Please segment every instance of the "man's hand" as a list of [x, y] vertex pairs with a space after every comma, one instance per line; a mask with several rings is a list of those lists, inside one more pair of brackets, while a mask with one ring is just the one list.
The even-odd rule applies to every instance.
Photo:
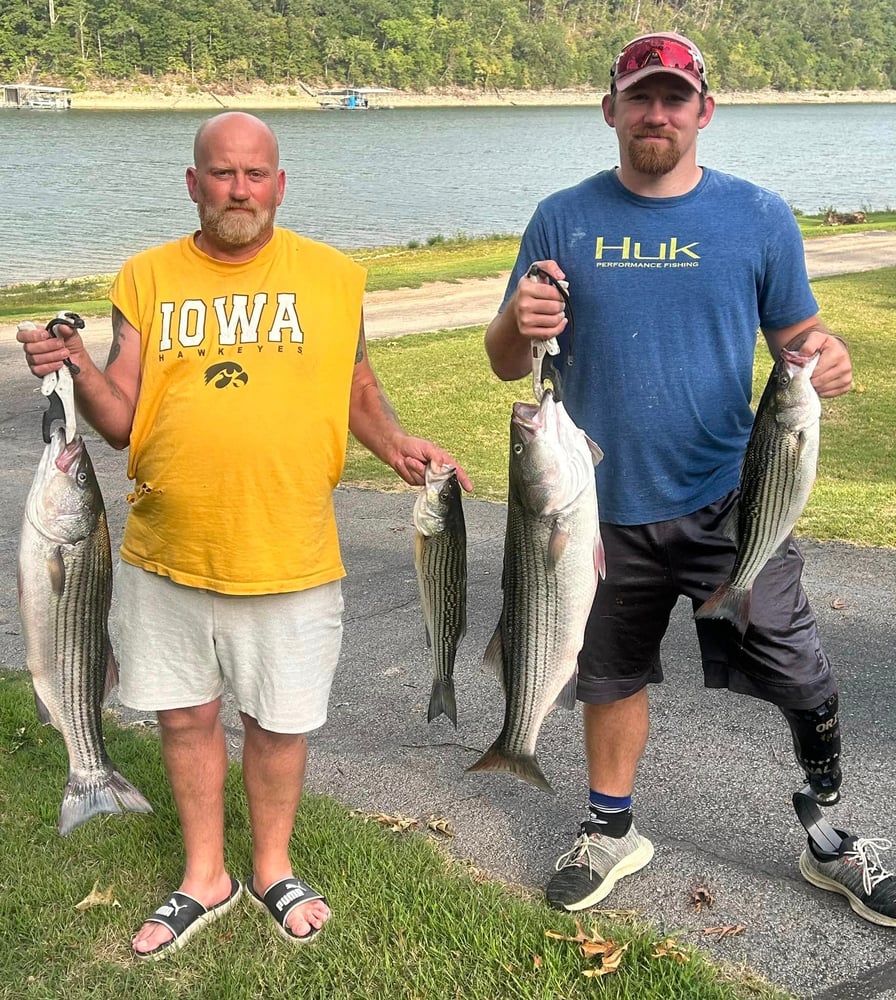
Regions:
[[435, 465], [451, 465], [456, 471], [459, 483], [466, 492], [471, 492], [473, 488], [472, 483], [464, 470], [451, 455], [432, 442], [421, 438], [405, 435], [396, 442], [397, 453], [389, 463], [399, 476], [410, 485], [421, 486], [425, 481], [425, 469], [428, 461]]
[[54, 336], [43, 326], [39, 327], [31, 323], [21, 323], [18, 328], [16, 338], [23, 346], [26, 360], [33, 374], [41, 378], [62, 367], [67, 359], [79, 364], [78, 357], [86, 354], [85, 346], [78, 330], [64, 323], [58, 323], [55, 327], [58, 336]]
[[787, 345], [788, 350], [796, 351], [805, 356], [810, 356], [818, 352], [820, 356], [811, 380], [813, 386], [821, 398], [832, 398], [848, 392], [853, 386], [852, 366], [848, 348], [842, 339], [822, 328], [814, 327], [802, 333]]
[[[527, 339], [544, 340], [558, 336], [565, 328], [568, 322], [565, 312], [563, 298], [555, 286], [548, 281], [534, 280], [526, 274], [519, 281], [511, 304], [519, 334]], [[556, 262], [552, 260], [534, 262], [538, 267], [559, 281], [565, 280], [565, 275]]]

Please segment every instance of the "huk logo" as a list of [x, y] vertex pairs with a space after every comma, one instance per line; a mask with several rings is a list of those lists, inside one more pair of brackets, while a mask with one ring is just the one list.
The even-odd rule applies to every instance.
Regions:
[[205, 370], [205, 384], [209, 384], [214, 379], [214, 387], [219, 389], [231, 386], [238, 388], [248, 383], [248, 376], [239, 364], [229, 361], [213, 365]]
[[657, 268], [680, 267], [699, 267], [700, 256], [695, 249], [699, 244], [695, 242], [684, 244], [680, 243], [678, 237], [673, 237], [646, 248], [640, 241], [628, 236], [617, 242], [610, 243], [602, 236], [596, 239], [595, 259], [597, 267], [650, 267]]

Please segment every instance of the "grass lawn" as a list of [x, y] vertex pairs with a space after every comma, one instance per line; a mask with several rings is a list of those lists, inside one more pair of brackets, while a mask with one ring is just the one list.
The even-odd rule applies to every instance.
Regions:
[[[896, 425], [896, 333], [893, 326], [893, 304], [896, 300], [896, 268], [816, 280], [812, 284], [828, 324], [850, 343], [855, 372], [855, 389], [847, 395], [823, 402], [819, 472], [809, 504], [798, 526], [798, 532], [822, 540], [839, 539], [863, 545], [896, 546], [896, 444], [892, 430]], [[491, 372], [482, 345], [483, 327], [370, 342], [371, 361], [407, 429], [438, 442], [456, 457], [472, 477], [478, 499], [506, 500], [506, 472], [509, 412], [514, 400], [533, 398], [530, 382], [501, 383]], [[394, 474], [352, 440], [343, 482], [380, 489], [399, 489], [403, 486]], [[763, 344], [757, 352], [754, 398], [757, 402], [772, 365]]]
[[[296, 868], [327, 895], [335, 916], [312, 948], [291, 948], [274, 933], [272, 921], [244, 901], [176, 954], [159, 963], [138, 961], [129, 955], [129, 936], [180, 879], [182, 860], [179, 832], [155, 737], [140, 730], [118, 728], [108, 715], [104, 724], [110, 757], [154, 804], [155, 814], [96, 817], [63, 839], [56, 832], [57, 814], [68, 763], [60, 735], [36, 722], [29, 676], [0, 672], [0, 840], [3, 855], [0, 903], [0, 1000], [85, 1000], [99, 997], [156, 1000], [267, 1000], [293, 996], [311, 1000], [560, 1000], [600, 996], [609, 1000], [781, 1000], [787, 995], [748, 976], [721, 971], [673, 937], [662, 937], [633, 919], [594, 914], [578, 922], [450, 860], [439, 832], [396, 832], [374, 819], [355, 816], [329, 798], [307, 795], [302, 804], [291, 851]], [[228, 867], [244, 879], [251, 871], [249, 826], [238, 765], [231, 766], [227, 787]], [[599, 970], [618, 961], [617, 970], [597, 977]], [[78, 908], [95, 891], [96, 905]]]

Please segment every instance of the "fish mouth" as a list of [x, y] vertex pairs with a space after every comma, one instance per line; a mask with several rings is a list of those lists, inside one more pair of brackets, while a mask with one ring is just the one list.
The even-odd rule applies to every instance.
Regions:
[[520, 401], [514, 403], [512, 410], [512, 423], [526, 440], [531, 440], [551, 424], [552, 420], [556, 420], [556, 411], [557, 405], [554, 401], [552, 390], [548, 388], [544, 392], [540, 403], [532, 403]]
[[808, 366], [811, 363], [816, 363], [820, 356], [820, 352], [810, 355], [805, 355], [790, 351], [785, 348], [781, 352], [781, 359], [791, 365], [801, 368]]
[[[67, 475], [71, 474], [72, 469], [76, 467], [80, 460], [84, 449], [82, 436], [78, 435], [70, 442], [66, 444], [64, 428], [60, 428], [56, 433], [61, 435], [61, 450], [55, 455], [54, 462], [59, 471]], [[54, 437], [54, 446], [58, 443]]]

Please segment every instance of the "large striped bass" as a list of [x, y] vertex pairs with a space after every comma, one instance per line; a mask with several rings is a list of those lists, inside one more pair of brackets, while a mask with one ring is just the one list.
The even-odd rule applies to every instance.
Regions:
[[506, 770], [550, 793], [552, 789], [536, 760], [535, 745], [544, 718], [557, 704], [570, 709], [575, 705], [578, 655], [600, 575], [604, 575], [604, 554], [598, 524], [598, 508], [594, 468], [603, 454], [571, 420], [562, 403], [555, 403], [552, 390], [546, 389], [539, 405], [515, 402], [511, 416], [508, 507], [503, 570], [503, 605], [499, 621], [484, 658], [497, 671], [505, 689], [505, 713], [503, 729], [491, 748], [467, 770]]
[[59, 831], [64, 836], [95, 814], [125, 811], [152, 812], [144, 796], [117, 772], [105, 752], [102, 730], [101, 705], [108, 690], [117, 682], [117, 667], [112, 653], [107, 624], [112, 588], [112, 562], [105, 510], [96, 475], [81, 436], [66, 444], [65, 428], [57, 427], [44, 450], [26, 502], [18, 556], [18, 598], [29, 671], [32, 677], [39, 721], [52, 724], [62, 735], [69, 754], [69, 772], [59, 816]]
[[443, 713], [457, 726], [456, 702], [453, 675], [457, 648], [466, 631], [467, 575], [466, 535], [460, 487], [454, 467], [426, 465], [425, 482], [416, 500], [413, 515], [415, 530], [415, 565], [426, 632], [426, 641], [433, 659], [434, 676], [428, 711], [429, 723]]
[[810, 381], [821, 354], [807, 356], [783, 350], [773, 368], [758, 406], [741, 471], [739, 496], [731, 524], [732, 534], [737, 544], [737, 554], [729, 577], [695, 613], [695, 618], [719, 618], [732, 621], [743, 635], [749, 624], [751, 591], [756, 578], [772, 556], [783, 556], [787, 550], [791, 533], [808, 500], [816, 475], [819, 446], [820, 400]]

